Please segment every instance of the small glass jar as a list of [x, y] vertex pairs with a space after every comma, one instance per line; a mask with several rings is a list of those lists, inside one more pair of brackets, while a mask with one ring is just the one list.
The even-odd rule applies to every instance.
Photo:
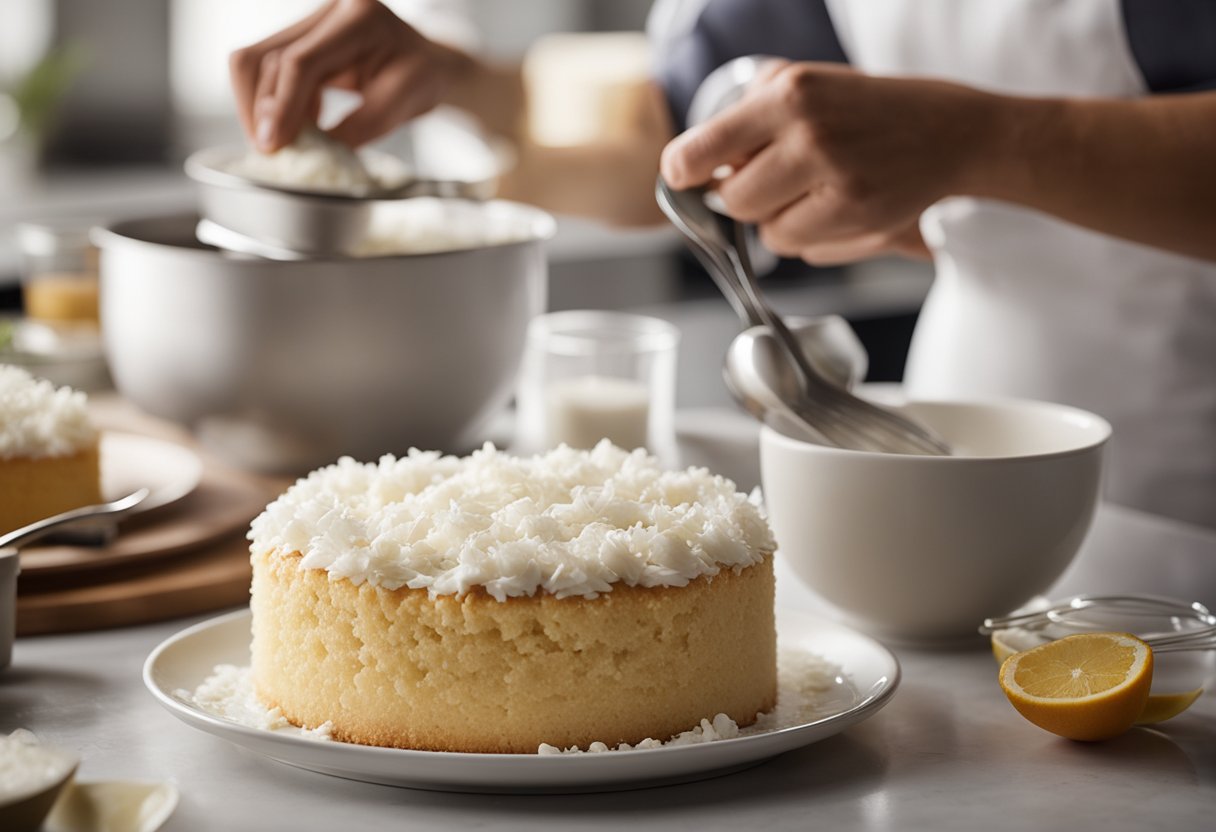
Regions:
[[534, 454], [564, 444], [576, 448], [589, 449], [604, 438], [628, 450], [643, 446], [669, 468], [677, 464], [674, 422], [676, 364], [679, 330], [667, 321], [640, 315], [602, 311], [567, 311], [538, 316], [529, 326], [517, 397], [518, 406], [515, 451]]
[[94, 222], [81, 220], [20, 223], [16, 228], [16, 238], [23, 262], [23, 298], [27, 317], [55, 325], [79, 325], [96, 328], [99, 323], [99, 299], [98, 252], [88, 237]]

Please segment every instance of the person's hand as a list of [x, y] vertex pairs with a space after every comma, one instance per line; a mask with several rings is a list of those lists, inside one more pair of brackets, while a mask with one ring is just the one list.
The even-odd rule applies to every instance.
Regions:
[[363, 104], [329, 132], [334, 138], [354, 147], [379, 137], [409, 119], [431, 109], [442, 100], [447, 86], [453, 83], [467, 61], [467, 55], [428, 40], [376, 0], [331, 0], [315, 13], [280, 32], [230, 55], [232, 83], [243, 128], [262, 152], [272, 152], [293, 140], [303, 126], [316, 120], [323, 86], [341, 87], [362, 93]]
[[774, 252], [820, 264], [847, 262], [887, 252], [926, 253], [917, 228], [920, 213], [932, 203], [965, 187], [964, 179], [977, 162], [980, 135], [990, 124], [987, 111], [994, 97], [966, 87], [933, 81], [871, 77], [834, 65], [773, 62], [739, 103], [675, 138], [664, 150], [660, 170], [671, 187], [684, 188], [709, 184], [723, 165], [734, 169], [715, 185], [731, 217], [758, 224], [762, 242]]

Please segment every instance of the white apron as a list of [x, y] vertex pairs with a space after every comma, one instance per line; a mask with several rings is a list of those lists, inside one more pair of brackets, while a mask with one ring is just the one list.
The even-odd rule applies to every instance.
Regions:
[[[948, 198], [924, 212], [921, 230], [935, 257], [937, 276], [914, 335], [905, 381], [911, 395], [922, 398], [1017, 396], [1064, 402], [1100, 413], [1115, 426], [1107, 467], [1107, 497], [1116, 503], [1216, 527], [1216, 265], [1098, 234], [1016, 206], [971, 198]], [[876, 75], [938, 77], [1001, 93], [1036, 96], [1127, 97], [1144, 95], [1147, 89], [1128, 48], [1118, 1], [1097, 0], [827, 0], [836, 30], [853, 66]]]

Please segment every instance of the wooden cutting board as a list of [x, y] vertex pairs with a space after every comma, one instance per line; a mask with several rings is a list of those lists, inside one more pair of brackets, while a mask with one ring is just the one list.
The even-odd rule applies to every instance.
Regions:
[[251, 577], [248, 544], [242, 531], [198, 552], [184, 554], [172, 559], [116, 570], [110, 581], [80, 586], [71, 586], [19, 594], [17, 601], [17, 636], [80, 631], [153, 622], [239, 605], [247, 602]]
[[246, 536], [249, 521], [292, 481], [237, 471], [209, 456], [183, 428], [144, 414], [113, 393], [91, 395], [89, 408], [99, 428], [153, 436], [181, 444], [200, 456], [204, 466], [199, 488], [179, 502], [123, 521], [118, 539], [109, 547], [79, 551], [31, 550], [29, 559], [22, 553], [23, 574], [18, 579], [17, 628], [18, 636], [79, 631], [146, 623], [192, 615], [247, 603], [251, 574]]
[[110, 580], [117, 569], [124, 569], [135, 564], [168, 559], [212, 545], [247, 529], [251, 521], [278, 493], [277, 489], [249, 476], [205, 462], [200, 483], [192, 493], [174, 504], [123, 520], [118, 538], [103, 546], [50, 545], [30, 547], [21, 551], [21, 574], [18, 587], [19, 593], [42, 590], [55, 586]]

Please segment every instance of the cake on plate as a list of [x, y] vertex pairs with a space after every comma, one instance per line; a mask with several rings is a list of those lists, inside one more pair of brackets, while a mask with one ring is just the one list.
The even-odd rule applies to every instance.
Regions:
[[65, 387], [57, 388], [47, 380], [36, 380], [22, 368], [0, 364], [0, 534], [43, 518], [75, 508], [101, 502], [99, 447], [98, 433], [89, 420], [85, 395]]
[[259, 700], [303, 728], [329, 724], [333, 738], [363, 744], [444, 751], [534, 753], [542, 743], [562, 747], [668, 738], [722, 712], [744, 726], [776, 704], [776, 647], [771, 532], [758, 506], [729, 481], [700, 469], [669, 473], [642, 450], [629, 453], [604, 442], [588, 452], [563, 447], [536, 457], [513, 457], [488, 446], [464, 459], [417, 451], [365, 465], [346, 458], [299, 481], [255, 520], [251, 528], [253, 638], [251, 671]]

